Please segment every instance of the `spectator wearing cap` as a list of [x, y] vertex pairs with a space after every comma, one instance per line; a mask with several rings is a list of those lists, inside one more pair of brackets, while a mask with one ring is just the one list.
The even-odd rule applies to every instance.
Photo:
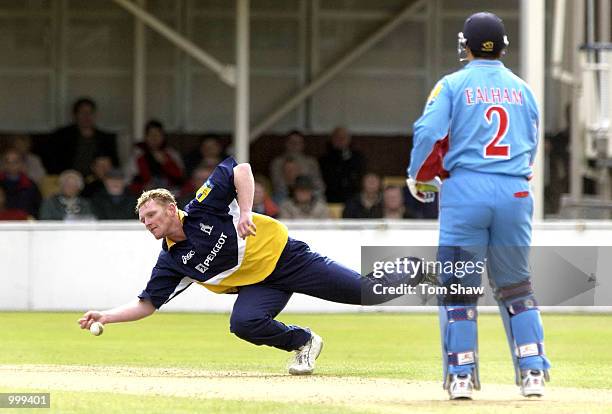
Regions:
[[44, 200], [41, 207], [40, 220], [63, 220], [67, 221], [95, 219], [89, 202], [84, 198], [79, 195], [84, 186], [83, 178], [80, 172], [73, 170], [66, 170], [60, 174], [59, 179], [60, 189], [60, 193]]
[[294, 130], [287, 134], [284, 140], [285, 150], [282, 154], [274, 158], [270, 165], [270, 177], [275, 198], [279, 201], [287, 196], [292, 182], [287, 182], [286, 175], [285, 166], [288, 161], [294, 162], [302, 175], [309, 176], [313, 184], [313, 191], [318, 198], [324, 199], [325, 186], [321, 174], [318, 162], [315, 158], [306, 154], [305, 149], [304, 136], [300, 131]]
[[10, 209], [15, 209], [22, 210], [33, 217], [38, 217], [39, 208], [41, 203], [41, 195], [37, 186], [24, 172], [25, 166], [22, 156], [14, 149], [9, 149], [2, 154], [0, 165], [0, 185], [4, 190], [6, 198], [6, 207]]
[[137, 200], [135, 196], [128, 191], [125, 177], [121, 170], [117, 169], [111, 169], [105, 176], [103, 180], [104, 186], [104, 190], [97, 193], [93, 196], [91, 201], [93, 212], [97, 219], [102, 220], [128, 220], [137, 218], [134, 208]]
[[79, 98], [72, 106], [73, 123], [58, 129], [54, 132], [48, 147], [44, 152], [44, 161], [49, 174], [59, 174], [68, 169], [75, 169], [85, 176], [89, 174], [89, 169], [94, 159], [99, 156], [106, 156], [110, 157], [114, 166], [118, 166], [118, 157], [116, 139], [115, 135], [99, 129], [96, 124], [97, 110], [97, 104], [91, 98]]
[[298, 176], [291, 190], [291, 198], [286, 200], [280, 205], [280, 219], [324, 219], [329, 218], [329, 211], [327, 205], [315, 195], [312, 180], [309, 176]]

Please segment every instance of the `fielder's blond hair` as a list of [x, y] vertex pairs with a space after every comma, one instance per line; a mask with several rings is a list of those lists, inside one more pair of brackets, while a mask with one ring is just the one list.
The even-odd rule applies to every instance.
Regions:
[[173, 204], [177, 205], [175, 198], [171, 192], [166, 189], [160, 188], [143, 192], [139, 198], [136, 205], [135, 211], [138, 213], [140, 208], [146, 203], [151, 200], [153, 200], [160, 204], [166, 205]]

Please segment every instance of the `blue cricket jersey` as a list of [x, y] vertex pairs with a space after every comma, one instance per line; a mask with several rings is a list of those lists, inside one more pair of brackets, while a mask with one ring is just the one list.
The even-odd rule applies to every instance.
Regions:
[[162, 242], [162, 249], [145, 290], [139, 295], [140, 299], [149, 300], [157, 309], [196, 282], [216, 293], [236, 292], [237, 287], [258, 283], [272, 273], [288, 240], [288, 231], [285, 225], [267, 216], [253, 213], [253, 221], [257, 228], [257, 235], [248, 237], [244, 240], [238, 236], [236, 227], [240, 216], [239, 207], [237, 202], [233, 168], [238, 164], [231, 156], [219, 164], [208, 179], [197, 192], [195, 198], [179, 214], [187, 240], [175, 242], [167, 238]]
[[537, 146], [538, 110], [534, 96], [527, 84], [503, 65], [499, 60], [476, 59], [467, 64], [464, 68], [441, 79], [431, 92], [422, 115], [414, 124], [414, 142], [408, 174], [418, 181], [428, 181], [437, 176], [444, 178], [455, 168], [462, 168], [479, 172], [531, 177], [533, 163]]

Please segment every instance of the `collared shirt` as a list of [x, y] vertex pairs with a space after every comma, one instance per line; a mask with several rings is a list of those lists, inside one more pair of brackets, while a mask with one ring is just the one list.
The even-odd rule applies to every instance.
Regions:
[[437, 176], [443, 177], [457, 167], [481, 172], [530, 177], [537, 147], [538, 113], [537, 103], [529, 86], [497, 60], [475, 59], [460, 70], [441, 79], [431, 92], [422, 115], [414, 124], [414, 142], [408, 174], [419, 181], [428, 181]]
[[238, 287], [262, 282], [273, 271], [288, 240], [288, 232], [285, 225], [269, 217], [253, 213], [253, 221], [257, 228], [257, 235], [248, 237], [244, 240], [238, 236], [237, 229], [240, 214], [234, 182], [234, 168], [237, 164], [233, 158], [228, 158], [217, 166], [207, 181], [199, 188], [194, 199], [179, 214], [187, 240], [176, 242], [169, 239], [162, 240], [162, 249], [145, 290], [138, 297], [150, 301], [157, 309], [196, 282], [216, 293], [236, 292]]

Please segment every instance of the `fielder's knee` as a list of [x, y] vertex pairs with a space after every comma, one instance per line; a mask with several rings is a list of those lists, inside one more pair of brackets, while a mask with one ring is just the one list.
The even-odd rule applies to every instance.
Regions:
[[257, 335], [262, 326], [265, 325], [266, 321], [265, 318], [254, 318], [247, 315], [239, 315], [232, 313], [230, 320], [230, 331], [238, 337], [244, 340], [251, 342]]

